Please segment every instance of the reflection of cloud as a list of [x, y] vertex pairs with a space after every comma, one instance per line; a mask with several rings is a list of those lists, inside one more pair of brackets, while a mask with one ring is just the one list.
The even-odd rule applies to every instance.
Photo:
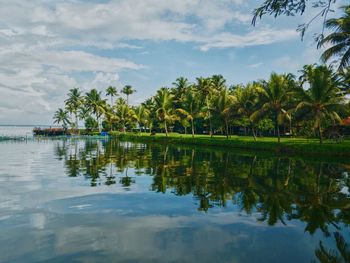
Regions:
[[39, 229], [44, 229], [46, 220], [45, 215], [46, 214], [40, 213], [36, 213], [31, 215], [31, 222], [33, 227]]

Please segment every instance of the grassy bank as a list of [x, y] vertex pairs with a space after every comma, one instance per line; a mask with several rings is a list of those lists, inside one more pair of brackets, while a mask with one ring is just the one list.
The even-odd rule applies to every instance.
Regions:
[[174, 144], [185, 144], [209, 146], [225, 147], [237, 149], [267, 151], [277, 153], [281, 153], [293, 155], [297, 154], [318, 155], [337, 157], [335, 156], [344, 157], [350, 157], [350, 139], [338, 144], [330, 141], [326, 141], [321, 145], [317, 139], [293, 138], [282, 138], [280, 143], [278, 143], [276, 138], [267, 137], [263, 138], [260, 138], [255, 142], [252, 137], [238, 136], [232, 136], [228, 139], [223, 136], [215, 136], [211, 138], [207, 135], [196, 135], [193, 139], [191, 135], [178, 134], [172, 133], [167, 137], [163, 134], [150, 135], [149, 133], [121, 133], [113, 132], [111, 136], [132, 141], [147, 142], [169, 143]]

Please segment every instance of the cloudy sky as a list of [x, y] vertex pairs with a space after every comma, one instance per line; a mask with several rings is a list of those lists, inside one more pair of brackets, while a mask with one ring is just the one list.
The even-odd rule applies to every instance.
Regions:
[[222, 74], [230, 84], [245, 83], [252, 80], [268, 77], [271, 71], [296, 73], [303, 64], [317, 62], [320, 54], [312, 40], [312, 34], [319, 29], [316, 24], [311, 27], [309, 34], [303, 42], [295, 30], [297, 25], [313, 16], [311, 12], [302, 17], [274, 19], [266, 16], [256, 27], [251, 26], [252, 10], [263, 0], [88, 0], [0, 0], [0, 124], [52, 124], [52, 116], [57, 107], [62, 106], [66, 92], [73, 87], [80, 87], [85, 91], [91, 88], [96, 88], [102, 91], [109, 85], [120, 87], [129, 84], [138, 90], [131, 98], [133, 105], [141, 102], [162, 86], [169, 86], [179, 76], [184, 76], [193, 81], [195, 77]]

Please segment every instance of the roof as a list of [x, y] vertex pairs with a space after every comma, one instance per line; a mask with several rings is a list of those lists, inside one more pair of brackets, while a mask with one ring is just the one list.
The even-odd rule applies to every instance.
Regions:
[[341, 121], [342, 126], [343, 125], [347, 125], [345, 126], [350, 125], [350, 116], [346, 118]]

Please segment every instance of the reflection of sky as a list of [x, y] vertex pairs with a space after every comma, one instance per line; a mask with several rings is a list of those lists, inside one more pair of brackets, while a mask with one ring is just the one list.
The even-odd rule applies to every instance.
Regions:
[[[249, 216], [241, 212], [229, 202], [226, 208], [214, 207], [206, 213], [197, 211], [198, 203], [191, 195], [177, 196], [170, 193], [165, 194], [148, 191], [153, 178], [149, 176], [135, 176], [135, 170], [131, 168], [127, 172], [137, 180], [127, 191], [120, 185], [90, 187], [89, 181], [82, 176], [71, 178], [67, 176], [63, 160], [58, 160], [53, 151], [58, 141], [31, 141], [26, 143], [0, 143], [0, 257], [0, 262], [35, 262], [39, 261], [60, 262], [75, 261], [136, 262], [309, 262], [313, 257], [314, 249], [322, 237], [319, 232], [312, 236], [304, 232], [305, 224], [294, 221], [287, 221], [287, 227], [280, 224], [271, 227], [257, 220], [257, 213]], [[76, 150], [72, 147], [68, 147], [71, 152]]]
[[[26, 211], [22, 214], [2, 222], [0, 242], [6, 252], [0, 258], [21, 261], [38, 261], [55, 257], [57, 261], [74, 260], [100, 260], [118, 262], [282, 262], [309, 262], [312, 257], [314, 242], [318, 240], [304, 234], [302, 228], [293, 223], [287, 226], [281, 226], [269, 227], [262, 223], [258, 223], [255, 218], [242, 215], [236, 211], [215, 210], [206, 214], [197, 212], [188, 201], [179, 197], [150, 193], [145, 196], [141, 194], [120, 195], [116, 194], [99, 194], [59, 200], [47, 203], [45, 207], [30, 211]], [[16, 251], [12, 251], [9, 247], [12, 242], [16, 242]]]

